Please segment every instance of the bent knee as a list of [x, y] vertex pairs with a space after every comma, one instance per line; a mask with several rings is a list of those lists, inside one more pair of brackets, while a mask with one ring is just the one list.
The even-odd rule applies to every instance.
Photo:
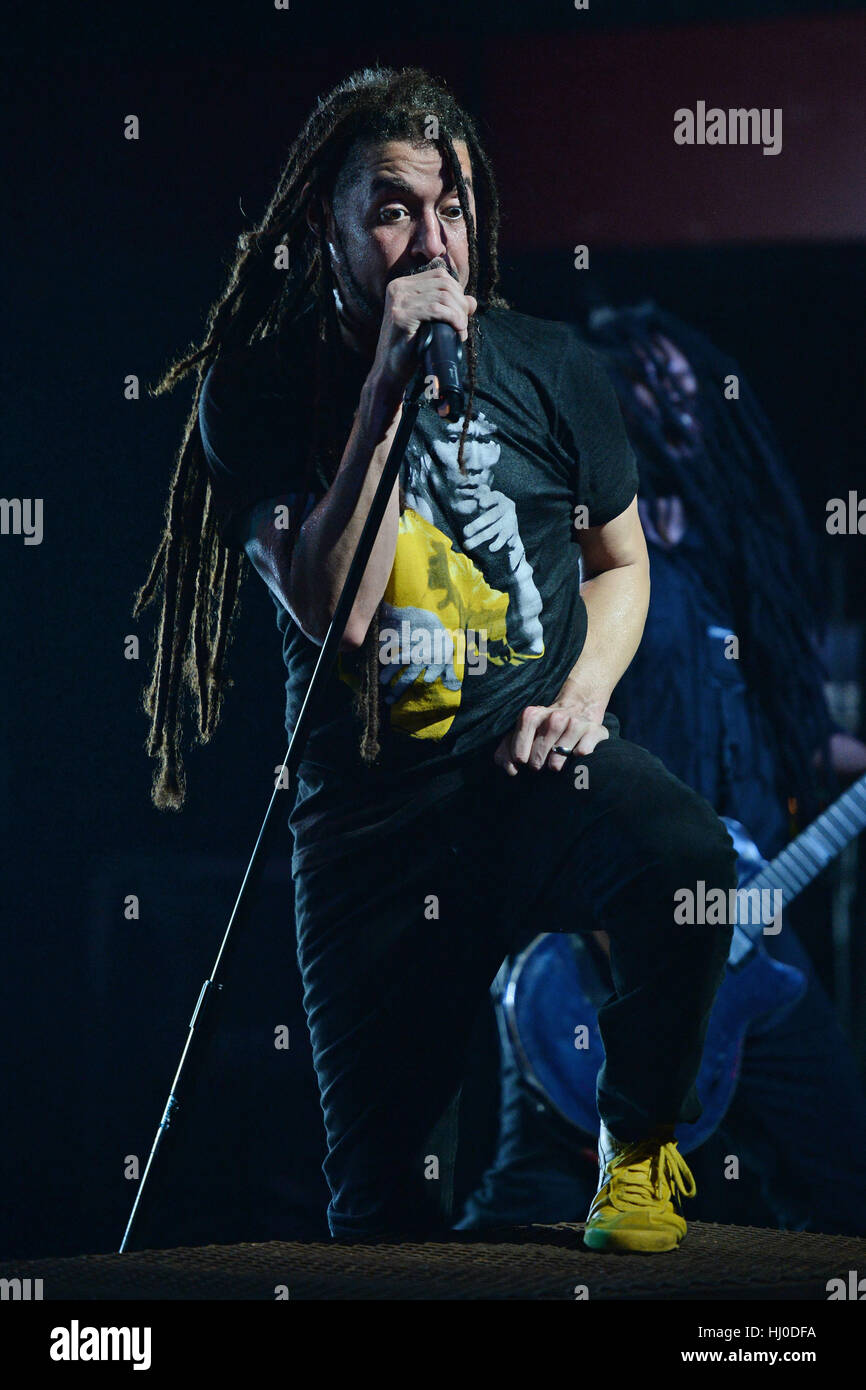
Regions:
[[702, 881], [707, 885], [727, 890], [737, 886], [737, 857], [732, 840], [724, 824], [707, 801], [684, 787], [685, 797], [679, 798], [675, 814], [654, 816], [648, 819], [642, 830], [643, 850], [654, 862], [658, 876], [667, 886], [684, 887]]
[[667, 866], [668, 875], [673, 875], [683, 886], [701, 881], [710, 887], [728, 890], [737, 886], [737, 856], [730, 836], [724, 824], [707, 804], [707, 814], [695, 818], [694, 822], [683, 827], [673, 839]]

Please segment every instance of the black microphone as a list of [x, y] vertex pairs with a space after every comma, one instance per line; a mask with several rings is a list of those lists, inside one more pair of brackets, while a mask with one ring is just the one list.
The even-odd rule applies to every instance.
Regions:
[[[457, 418], [463, 414], [465, 399], [463, 367], [464, 363], [463, 345], [458, 333], [450, 324], [440, 320], [434, 320], [421, 326], [418, 332], [418, 354], [424, 365], [425, 395], [438, 403], [439, 414], [443, 417]], [[440, 267], [445, 268], [457, 280], [457, 275], [442, 257], [436, 257], [428, 263], [418, 267], [410, 273], [414, 274]]]

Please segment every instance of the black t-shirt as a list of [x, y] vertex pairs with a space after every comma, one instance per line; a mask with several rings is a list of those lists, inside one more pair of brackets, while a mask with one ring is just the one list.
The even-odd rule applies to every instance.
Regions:
[[[342, 653], [305, 747], [292, 818], [296, 859], [333, 855], [423, 811], [460, 786], [530, 704], [551, 704], [581, 652], [586, 633], [586, 611], [579, 592], [579, 527], [601, 525], [621, 513], [637, 494], [637, 467], [603, 363], [570, 325], [493, 308], [479, 315], [477, 389], [461, 474], [456, 460], [460, 425], [443, 420], [432, 405], [423, 402], [401, 470], [405, 504], [380, 624], [380, 759], [371, 770], [360, 759], [361, 722], [353, 707], [358, 685], [358, 653]], [[306, 513], [325, 490], [318, 482], [304, 492], [314, 392], [314, 317], [309, 311], [284, 330], [281, 352], [276, 335], [219, 360], [206, 376], [199, 422], [224, 542], [237, 548], [243, 512], [258, 501], [289, 495]], [[275, 597], [287, 674], [286, 728], [291, 734], [319, 652]], [[358, 355], [341, 346], [326, 403], [345, 442], [367, 370]]]

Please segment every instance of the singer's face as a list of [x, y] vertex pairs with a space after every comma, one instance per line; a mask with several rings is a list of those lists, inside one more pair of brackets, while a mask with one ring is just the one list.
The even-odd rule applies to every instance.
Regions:
[[[390, 141], [383, 144], [360, 145], [350, 154], [334, 189], [333, 209], [328, 211], [326, 226], [343, 312], [357, 327], [378, 333], [384, 307], [385, 288], [392, 279], [405, 276], [434, 257], [442, 255], [455, 271], [464, 292], [469, 280], [468, 237], [456, 189], [446, 176], [442, 155], [432, 140], [419, 148], [403, 141]], [[470, 160], [465, 142], [453, 142], [466, 183], [472, 215], [476, 217]]]

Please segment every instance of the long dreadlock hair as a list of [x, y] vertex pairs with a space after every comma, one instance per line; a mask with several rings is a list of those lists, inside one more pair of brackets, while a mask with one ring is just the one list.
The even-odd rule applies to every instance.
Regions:
[[[739, 637], [742, 666], [767, 718], [781, 792], [809, 815], [817, 809], [818, 794], [812, 760], [817, 747], [825, 748], [830, 728], [814, 642], [821, 621], [813, 596], [819, 592], [816, 546], [773, 429], [736, 362], [693, 328], [648, 301], [627, 309], [596, 309], [589, 318], [589, 336], [607, 362], [639, 464], [640, 496], [652, 504], [657, 498], [679, 495], [704, 544], [689, 551], [708, 589], [724, 604]], [[674, 344], [688, 361], [696, 378], [697, 394], [687, 398], [672, 390], [659, 334]], [[733, 374], [739, 382], [739, 400], [725, 398], [725, 380]], [[637, 382], [651, 391], [657, 411], [635, 396]]]
[[[367, 68], [352, 74], [319, 100], [291, 148], [270, 203], [257, 228], [241, 235], [224, 291], [210, 309], [204, 338], [171, 365], [150, 394], [168, 392], [190, 373], [197, 373], [197, 387], [171, 480], [164, 532], [146, 581], [135, 597], [133, 616], [139, 616], [161, 588], [162, 600], [152, 677], [141, 698], [150, 722], [146, 751], [157, 760], [151, 797], [158, 808], [181, 809], [186, 790], [181, 748], [186, 702], [193, 700], [198, 741], [206, 744], [218, 726], [224, 693], [226, 656], [239, 610], [239, 589], [247, 566], [244, 555], [222, 544], [198, 422], [199, 401], [207, 369], [223, 354], [273, 334], [290, 350], [284, 331], [307, 308], [317, 315], [312, 435], [302, 496], [316, 477], [326, 490], [334, 478], [345, 441], [337, 437], [327, 405], [339, 332], [334, 293], [336, 287], [322, 218], [313, 232], [306, 212], [332, 196], [336, 180], [356, 145], [403, 139], [417, 147], [435, 143], [454, 182], [467, 231], [469, 268], [467, 292], [477, 298], [479, 313], [488, 307], [509, 307], [497, 293], [499, 209], [494, 175], [473, 122], [444, 84], [420, 69]], [[370, 765], [378, 755], [379, 698], [378, 659], [380, 604], [359, 654], [359, 691], [354, 705], [363, 725], [359, 748], [363, 762]], [[463, 450], [474, 402], [479, 327], [471, 316], [466, 346], [467, 397], [458, 455], [463, 472]], [[479, 241], [454, 140], [467, 143], [483, 240]], [[291, 518], [288, 542], [290, 555], [302, 522], [300, 506]]]

